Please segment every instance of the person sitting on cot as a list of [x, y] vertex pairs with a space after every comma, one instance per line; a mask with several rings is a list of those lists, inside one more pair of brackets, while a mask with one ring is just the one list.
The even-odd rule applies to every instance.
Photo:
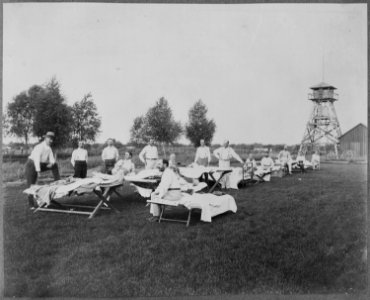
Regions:
[[270, 181], [271, 176], [271, 172], [274, 165], [274, 162], [271, 156], [272, 156], [272, 151], [268, 150], [270, 151], [266, 152], [264, 156], [261, 160], [261, 167], [258, 173], [258, 171], [257, 170], [256, 174], [260, 179], [262, 181]]
[[[154, 192], [152, 193], [151, 198], [157, 198], [172, 201], [176, 201], [182, 198], [179, 175], [176, 170], [176, 168], [170, 167], [168, 160], [163, 160], [162, 165], [162, 170], [163, 172], [160, 183]], [[150, 218], [149, 217], [149, 221], [154, 222], [158, 220], [159, 212], [159, 205], [151, 203], [150, 208], [150, 213], [154, 216]]]
[[278, 155], [278, 158], [283, 168], [285, 168], [287, 165], [289, 175], [293, 174], [292, 173], [292, 161], [290, 152], [287, 150], [288, 148], [286, 144], [283, 149], [283, 150], [280, 151]]
[[112, 170], [112, 175], [115, 175], [119, 173], [122, 173], [124, 176], [128, 174], [132, 174], [135, 173], [135, 166], [133, 162], [132, 161], [132, 153], [127, 151], [126, 150], [124, 157], [124, 159], [121, 159], [116, 162], [113, 169]]
[[243, 164], [244, 173], [252, 178], [253, 178], [253, 176], [256, 169], [257, 171], [257, 164], [254, 158], [252, 153], [250, 153], [245, 161], [244, 166]]

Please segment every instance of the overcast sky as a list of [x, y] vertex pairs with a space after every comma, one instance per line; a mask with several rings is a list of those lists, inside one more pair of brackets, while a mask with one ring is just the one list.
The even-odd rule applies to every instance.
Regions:
[[214, 119], [217, 127], [213, 142], [217, 143], [228, 137], [232, 143], [300, 143], [312, 104], [307, 98], [311, 86], [323, 81], [338, 87], [339, 101], [335, 103], [342, 133], [361, 122], [367, 124], [367, 4], [249, 4], [227, 5], [56, 3], [5, 3], [3, 13], [3, 106], [15, 96], [35, 84], [44, 84], [54, 75], [61, 84], [62, 92], [70, 105], [91, 91], [102, 118], [102, 126], [98, 141], [113, 137], [125, 143], [129, 140], [129, 131], [135, 117], [143, 114], [163, 95], [169, 102], [176, 120], [187, 123], [189, 109], [198, 99], [202, 99], [209, 109], [208, 116]]

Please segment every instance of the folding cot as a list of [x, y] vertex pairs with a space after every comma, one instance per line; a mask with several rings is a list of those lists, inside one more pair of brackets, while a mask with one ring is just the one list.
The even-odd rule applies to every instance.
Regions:
[[[185, 223], [187, 227], [190, 225], [191, 215], [194, 209], [201, 209], [201, 221], [207, 222], [211, 222], [213, 217], [224, 213], [228, 211], [236, 213], [237, 209], [235, 200], [232, 196], [227, 194], [218, 196], [210, 193], [195, 193], [190, 195], [183, 192], [183, 197], [177, 201], [172, 201], [166, 200], [152, 196], [150, 200], [147, 201], [148, 203], [156, 205], [158, 207], [153, 211], [153, 215], [158, 215], [158, 222], [167, 221]], [[182, 219], [166, 217], [164, 215], [165, 210], [169, 207], [183, 207], [188, 210], [188, 212], [186, 220]]]
[[[36, 185], [32, 186], [23, 192], [29, 195], [33, 195], [36, 199], [39, 205], [34, 211], [34, 213], [42, 211], [45, 212], [55, 212], [73, 214], [87, 215], [90, 220], [92, 218], [98, 213], [100, 209], [107, 210], [111, 209], [116, 212], [120, 212], [110, 201], [113, 193], [119, 196], [121, 196], [117, 190], [123, 185], [123, 180], [105, 180], [94, 178], [87, 178], [70, 182], [63, 180], [47, 185], [38, 186]], [[63, 203], [59, 200], [67, 198], [65, 196], [72, 197], [85, 195], [88, 194], [93, 194], [97, 197], [96, 205], [92, 205]]]

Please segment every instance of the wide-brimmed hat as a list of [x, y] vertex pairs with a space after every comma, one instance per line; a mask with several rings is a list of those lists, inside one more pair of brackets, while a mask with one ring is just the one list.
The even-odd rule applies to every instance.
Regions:
[[55, 138], [55, 136], [54, 132], [48, 131], [45, 135], [45, 137], [50, 137]]

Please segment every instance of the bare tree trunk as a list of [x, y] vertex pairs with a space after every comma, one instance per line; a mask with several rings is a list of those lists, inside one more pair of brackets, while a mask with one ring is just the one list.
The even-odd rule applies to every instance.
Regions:
[[165, 144], [166, 143], [162, 142], [162, 148], [164, 156], [165, 159], [167, 157], [165, 148]]

